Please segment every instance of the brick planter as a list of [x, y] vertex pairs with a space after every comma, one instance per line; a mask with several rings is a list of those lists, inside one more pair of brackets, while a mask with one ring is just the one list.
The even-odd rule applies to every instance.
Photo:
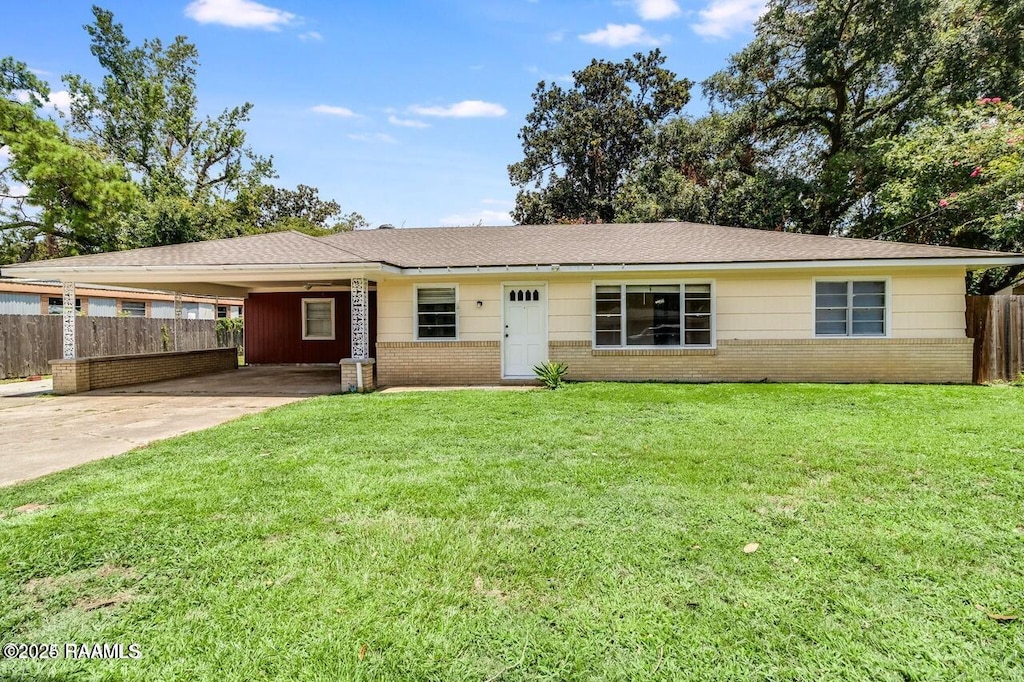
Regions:
[[222, 371], [237, 368], [237, 348], [231, 348], [114, 356], [51, 361], [54, 392], [60, 395], [72, 394], [96, 389], [151, 382]]

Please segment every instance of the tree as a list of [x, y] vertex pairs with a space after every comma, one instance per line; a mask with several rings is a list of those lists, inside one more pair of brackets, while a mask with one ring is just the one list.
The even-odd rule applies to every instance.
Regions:
[[630, 174], [638, 168], [654, 143], [659, 126], [673, 116], [678, 116], [689, 99], [690, 82], [663, 68], [665, 58], [657, 49], [647, 54], [638, 53], [620, 63], [594, 59], [586, 68], [573, 73], [573, 87], [568, 89], [541, 81], [532, 95], [534, 106], [519, 134], [524, 154], [523, 160], [508, 166], [510, 181], [519, 188], [513, 217], [519, 223], [545, 223], [563, 220], [578, 220], [612, 222], [617, 220], [617, 200], [621, 203], [620, 193]]
[[[730, 65], [703, 84], [714, 105], [746, 128], [736, 138], [738, 145], [756, 150], [756, 171], [770, 170], [785, 186], [798, 187], [802, 213], [787, 229], [823, 234], [854, 234], [878, 219], [874, 193], [885, 179], [877, 143], [898, 138], [918, 123], [957, 103], [993, 94], [1006, 96], [1020, 92], [1024, 61], [1024, 43], [1020, 39], [1024, 2], [1017, 0], [771, 0], [750, 44], [731, 58]], [[749, 172], [750, 181], [757, 182], [757, 172]]]
[[933, 36], [937, 0], [773, 0], [757, 25], [754, 40], [731, 58], [729, 66], [706, 81], [705, 89], [714, 103], [740, 117], [747, 127], [746, 135], [777, 168], [810, 181], [803, 199], [808, 208], [807, 221], [793, 228], [818, 234], [841, 233], [856, 219], [860, 200], [875, 188], [879, 176], [874, 172], [873, 142], [898, 135], [925, 113], [930, 100], [929, 75], [937, 57]]
[[291, 229], [318, 236], [367, 227], [368, 223], [357, 213], [342, 214], [340, 205], [337, 201], [320, 199], [318, 188], [299, 184], [295, 190], [262, 185], [242, 193], [238, 200], [239, 218], [249, 232], [262, 232]]
[[[947, 110], [939, 119], [915, 127], [901, 138], [880, 144], [887, 179], [877, 194], [880, 216], [877, 235], [893, 240], [1019, 252], [1024, 251], [1024, 112], [997, 98], [983, 98], [970, 106]], [[1024, 267], [988, 270], [972, 284], [976, 293], [991, 294], [1018, 278]]]
[[620, 195], [619, 216], [622, 220], [645, 222], [668, 218], [716, 224], [737, 225], [761, 229], [788, 230], [804, 223], [809, 218], [803, 197], [808, 191], [808, 181], [775, 167], [761, 149], [744, 136], [745, 124], [738, 113], [723, 114], [713, 112], [694, 121], [684, 118], [670, 120], [660, 131], [653, 151], [627, 181]]
[[25, 65], [9, 57], [0, 60], [0, 147], [5, 153], [0, 162], [0, 262], [23, 261], [38, 257], [117, 249], [124, 236], [124, 214], [139, 196], [124, 167], [109, 163], [95, 146], [70, 138], [54, 121], [39, 117], [39, 108], [49, 92], [48, 86], [32, 74]]
[[133, 48], [121, 25], [114, 22], [112, 12], [93, 6], [95, 23], [84, 27], [92, 39], [90, 50], [106, 73], [99, 87], [74, 74], [64, 77], [71, 97], [71, 128], [85, 135], [135, 174], [147, 198], [159, 196], [183, 196], [200, 203], [214, 196], [228, 197], [250, 181], [273, 176], [272, 161], [257, 155], [247, 146], [243, 124], [249, 120], [250, 102], [225, 110], [215, 118], [198, 116], [195, 78], [198, 64], [198, 50], [181, 35], [165, 48], [159, 39], [148, 40]]

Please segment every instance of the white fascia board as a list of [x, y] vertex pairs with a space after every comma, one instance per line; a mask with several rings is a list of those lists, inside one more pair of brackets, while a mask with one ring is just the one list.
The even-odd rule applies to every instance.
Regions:
[[101, 283], [105, 281], [128, 282], [166, 281], [185, 282], [205, 282], [213, 280], [227, 284], [235, 280], [251, 282], [254, 278], [266, 281], [285, 281], [298, 279], [337, 278], [361, 277], [397, 274], [399, 269], [390, 265], [379, 263], [357, 264], [305, 264], [271, 265], [258, 264], [240, 265], [178, 266], [173, 265], [104, 267], [88, 266], [73, 266], [53, 267], [41, 263], [20, 265], [15, 268], [4, 268], [2, 273], [23, 277], [38, 277], [52, 280], [94, 282]]
[[963, 267], [969, 270], [1012, 265], [1024, 265], [1024, 256], [1006, 256], [981, 259], [967, 258], [927, 258], [834, 260], [695, 263], [605, 264], [580, 265], [576, 264], [554, 264], [522, 265], [401, 268], [402, 275], [489, 274], [512, 273], [522, 274], [532, 273], [661, 272], [759, 270], [869, 268], [916, 267]]

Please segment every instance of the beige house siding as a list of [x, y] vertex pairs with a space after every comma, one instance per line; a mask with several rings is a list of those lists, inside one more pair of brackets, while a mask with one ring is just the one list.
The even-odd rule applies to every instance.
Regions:
[[[965, 274], [962, 268], [905, 269], [900, 270], [742, 271], [691, 273], [567, 273], [533, 278], [525, 276], [426, 277], [414, 280], [384, 280], [378, 283], [378, 375], [381, 384], [418, 383], [455, 384], [492, 383], [501, 380], [502, 283], [547, 282], [550, 357], [570, 363], [570, 378], [590, 380], [783, 381], [969, 382], [971, 378], [971, 341], [965, 338]], [[705, 281], [714, 282], [716, 349], [595, 350], [591, 347], [594, 282], [678, 282]], [[818, 277], [883, 277], [889, 284], [890, 339], [814, 339], [814, 281]], [[417, 342], [414, 338], [414, 284], [455, 284], [458, 288], [459, 339], [454, 342]]]

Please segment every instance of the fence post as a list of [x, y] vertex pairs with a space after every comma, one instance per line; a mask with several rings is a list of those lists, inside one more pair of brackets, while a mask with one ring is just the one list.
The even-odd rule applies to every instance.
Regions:
[[179, 351], [179, 346], [178, 338], [179, 332], [180, 322], [182, 315], [182, 301], [180, 292], [175, 292], [174, 301], [174, 334], [173, 339], [174, 351]]

